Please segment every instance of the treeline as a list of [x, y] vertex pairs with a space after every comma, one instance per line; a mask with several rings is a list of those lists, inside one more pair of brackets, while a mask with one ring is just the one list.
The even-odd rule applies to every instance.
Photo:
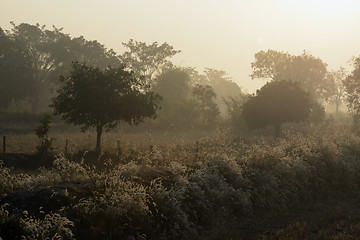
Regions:
[[[1, 53], [0, 64], [0, 103], [0, 109], [7, 111], [18, 111], [29, 110], [34, 113], [49, 110], [48, 106], [60, 86], [58, 81], [60, 76], [67, 76], [71, 70], [72, 62], [79, 62], [102, 70], [110, 66], [114, 68], [125, 65], [127, 69], [133, 71], [135, 76], [141, 79], [143, 84], [163, 95], [163, 101], [162, 114], [164, 118], [173, 118], [174, 112], [184, 111], [182, 115], [191, 118], [200, 118], [207, 122], [216, 118], [221, 112], [225, 113], [225, 105], [221, 98], [236, 97], [243, 94], [239, 86], [228, 77], [226, 72], [213, 69], [207, 69], [202, 73], [191, 67], [178, 67], [173, 65], [169, 59], [176, 54], [180, 52], [167, 43], [160, 44], [156, 42], [149, 44], [132, 40], [126, 43], [122, 43], [127, 50], [123, 53], [119, 54], [96, 41], [87, 40], [83, 37], [72, 37], [53, 25], [52, 31], [43, 26], [23, 23], [18, 25], [12, 24], [13, 28], [8, 31], [0, 30], [0, 48]], [[203, 115], [194, 117], [194, 112], [199, 112], [200, 109]]]
[[[236, 126], [242, 126], [244, 121], [251, 122], [260, 118], [265, 119], [270, 117], [256, 113], [251, 114], [255, 117], [243, 116], [243, 109], [248, 99], [263, 98], [260, 90], [252, 96], [242, 92], [240, 87], [231, 79], [225, 71], [207, 68], [202, 73], [191, 67], [182, 67], [176, 66], [169, 60], [180, 52], [166, 42], [161, 44], [156, 42], [149, 44], [132, 40], [122, 44], [126, 49], [125, 53], [119, 54], [98, 42], [87, 40], [83, 37], [73, 37], [54, 26], [50, 31], [44, 26], [22, 23], [17, 25], [12, 22], [12, 29], [7, 31], [0, 29], [0, 109], [4, 111], [22, 111], [27, 110], [35, 113], [41, 111], [48, 111], [51, 100], [62, 86], [59, 80], [60, 76], [68, 76], [72, 67], [72, 63], [76, 62], [104, 70], [110, 66], [113, 68], [122, 67], [131, 72], [141, 83], [144, 91], [154, 92], [162, 96], [161, 109], [157, 115], [157, 121], [164, 125], [174, 126], [178, 127], [195, 125], [212, 126], [226, 120]], [[350, 112], [355, 116], [359, 115], [360, 109], [358, 89], [360, 58], [354, 58], [354, 69], [353, 73], [347, 73], [344, 68], [334, 71], [327, 70], [327, 64], [305, 51], [300, 56], [292, 55], [286, 52], [270, 50], [255, 53], [255, 61], [251, 63], [252, 70], [251, 79], [267, 79], [270, 85], [283, 80], [297, 83], [307, 94], [297, 94], [298, 91], [287, 95], [291, 98], [302, 95], [307, 99], [289, 100], [285, 98], [275, 100], [271, 97], [255, 104], [252, 108], [265, 109], [268, 115], [281, 116], [285, 110], [278, 107], [291, 100], [302, 103], [297, 108], [307, 105], [302, 116], [284, 116], [277, 119], [264, 120], [263, 124], [253, 124], [254, 128], [263, 127], [270, 125], [277, 127], [284, 122], [308, 119], [320, 123], [324, 118], [324, 103], [334, 103], [337, 114], [341, 105], [346, 99]], [[265, 96], [283, 96], [284, 92], [278, 92], [278, 87], [274, 87], [273, 94]], [[284, 90], [289, 92], [298, 86], [292, 86], [290, 82]], [[267, 102], [273, 103], [269, 105], [263, 104]]]

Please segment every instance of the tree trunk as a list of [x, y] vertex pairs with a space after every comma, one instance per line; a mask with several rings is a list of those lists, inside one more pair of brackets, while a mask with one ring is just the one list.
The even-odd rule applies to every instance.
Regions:
[[97, 126], [97, 134], [96, 147], [96, 151], [100, 153], [101, 149], [101, 138], [103, 127], [101, 126]]

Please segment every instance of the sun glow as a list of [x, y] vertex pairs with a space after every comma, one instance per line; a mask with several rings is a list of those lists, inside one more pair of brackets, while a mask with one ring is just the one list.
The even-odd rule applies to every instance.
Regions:
[[291, 1], [293, 9], [298, 13], [304, 16], [309, 17], [313, 19], [321, 19], [329, 21], [341, 21], [352, 17], [359, 13], [360, 5], [359, 1], [343, 0], [306, 0], [304, 1]]

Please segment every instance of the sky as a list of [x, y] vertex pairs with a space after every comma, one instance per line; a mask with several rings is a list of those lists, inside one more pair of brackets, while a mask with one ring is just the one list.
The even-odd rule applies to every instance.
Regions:
[[201, 73], [206, 67], [227, 71], [236, 83], [249, 93], [253, 92], [264, 84], [266, 80], [252, 80], [249, 76], [252, 71], [251, 66], [256, 52], [269, 49], [287, 52], [298, 56], [305, 50], [314, 56], [320, 58], [328, 65], [328, 70], [335, 70], [342, 66], [351, 70], [350, 60], [354, 56], [360, 56], [360, 1], [348, 0], [213, 0], [79, 0], [0, 0], [0, 28], [11, 29], [10, 20], [17, 24], [24, 23], [46, 25], [49, 29], [54, 25], [74, 37], [83, 36], [88, 40], [96, 40], [120, 54], [125, 51], [121, 43], [132, 39], [150, 44], [156, 41], [160, 44], [166, 42], [182, 52], [171, 59], [174, 64], [185, 67], [196, 67]]

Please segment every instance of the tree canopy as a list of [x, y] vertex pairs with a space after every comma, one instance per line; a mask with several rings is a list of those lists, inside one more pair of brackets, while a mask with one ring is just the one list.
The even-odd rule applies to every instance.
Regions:
[[344, 81], [345, 88], [347, 93], [348, 108], [350, 113], [356, 118], [354, 119], [358, 119], [360, 114], [360, 57], [353, 59], [353, 64], [354, 68], [353, 70], [347, 77]]
[[168, 59], [172, 57], [176, 54], [182, 52], [178, 50], [174, 50], [174, 47], [165, 42], [160, 45], [156, 42], [149, 45], [143, 42], [136, 41], [132, 39], [128, 42], [123, 44], [128, 50], [121, 55], [120, 54], [120, 58], [125, 65], [136, 73], [139, 77], [141, 76], [146, 84], [151, 84], [154, 76], [160, 74], [162, 69], [167, 66], [172, 66], [171, 62]]
[[33, 75], [32, 63], [29, 58], [27, 54], [27, 50], [24, 45], [20, 42], [10, 38], [6, 35], [4, 31], [0, 27], [0, 109], [7, 109], [12, 101], [19, 101], [24, 99], [30, 96], [33, 89], [34, 91], [34, 82], [32, 81]]
[[305, 51], [300, 56], [292, 55], [286, 52], [282, 52], [271, 50], [266, 51], [268, 52], [261, 51], [255, 54], [255, 61], [250, 64], [254, 72], [250, 75], [252, 79], [262, 78], [263, 79], [271, 79], [272, 81], [289, 80], [299, 82], [302, 87], [314, 96], [320, 97], [326, 99], [330, 98], [332, 94], [332, 90], [331, 85], [328, 84], [326, 76], [327, 72], [327, 65], [319, 58], [313, 56]]
[[138, 79], [131, 72], [124, 70], [124, 67], [114, 68], [109, 67], [103, 70], [75, 62], [68, 77], [61, 76], [60, 80], [64, 86], [57, 91], [58, 95], [53, 100], [52, 106], [56, 115], [61, 115], [65, 122], [69, 124], [80, 125], [83, 132], [91, 127], [97, 129], [97, 141], [96, 148], [100, 151], [100, 142], [103, 129], [109, 130], [117, 126], [118, 123], [122, 121], [132, 124], [137, 124], [141, 122], [146, 118], [155, 118], [160, 96], [151, 92], [144, 93], [140, 90], [142, 86]]
[[210, 85], [201, 85], [197, 84], [192, 90], [192, 94], [194, 98], [197, 102], [199, 106], [203, 121], [206, 124], [215, 122], [216, 118], [218, 117], [220, 113], [218, 105], [215, 102], [216, 95], [213, 89]]
[[311, 102], [308, 93], [302, 89], [299, 83], [287, 80], [270, 82], [265, 85], [259, 90], [257, 91], [256, 95], [250, 97], [243, 107], [243, 118], [250, 129], [264, 128], [270, 125], [275, 127], [276, 136], [279, 136], [281, 124], [287, 122], [294, 122], [304, 120], [310, 116], [311, 110]]

